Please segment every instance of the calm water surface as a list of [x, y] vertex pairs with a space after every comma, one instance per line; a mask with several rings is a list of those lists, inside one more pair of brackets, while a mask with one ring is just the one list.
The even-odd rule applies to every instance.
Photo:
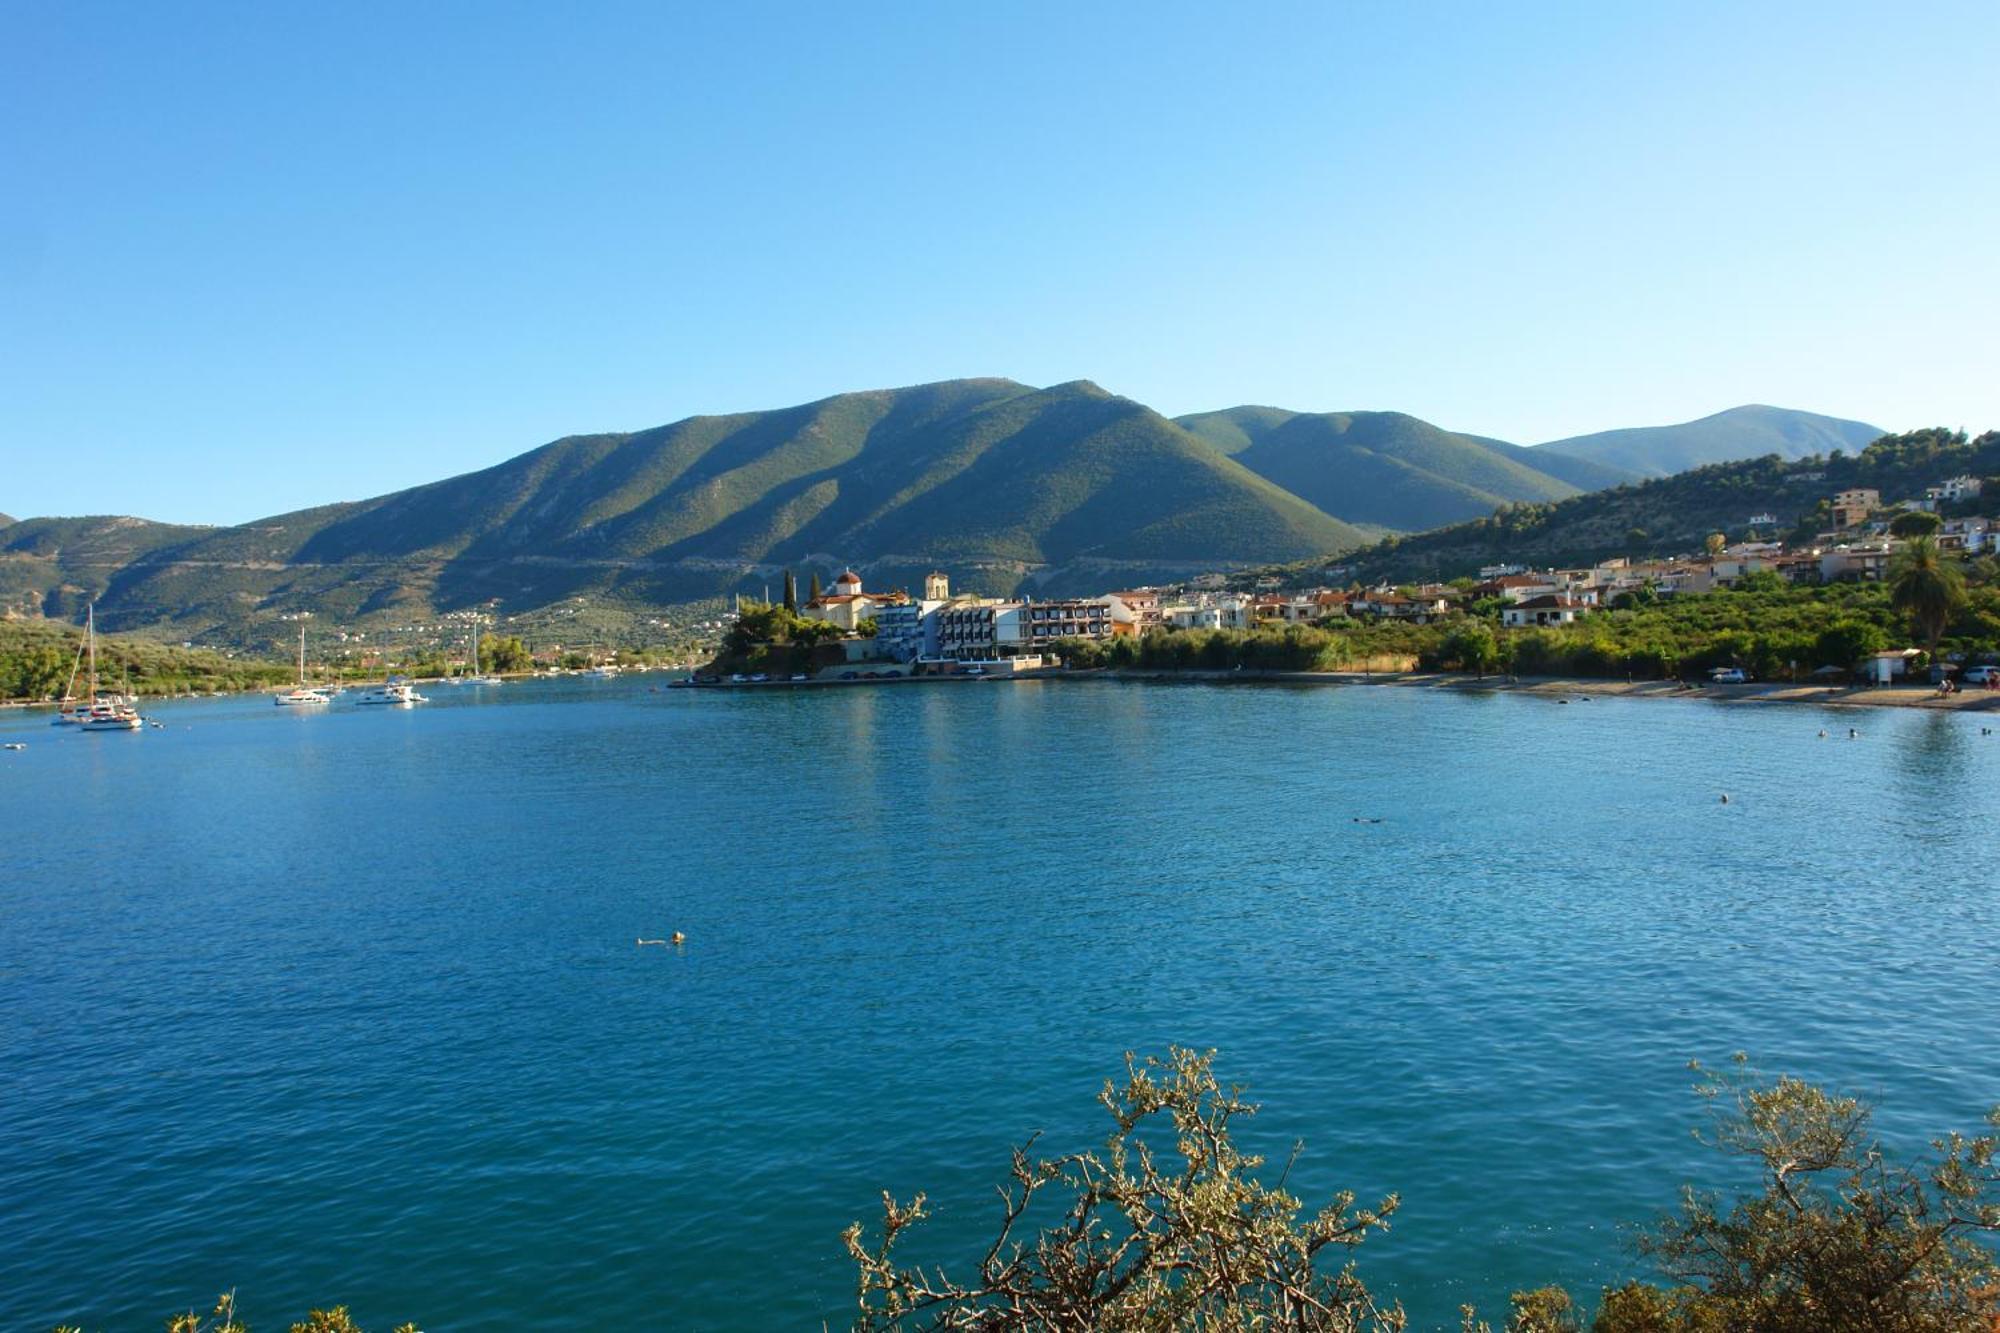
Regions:
[[[370, 1328], [408, 1317], [438, 1330], [838, 1326], [851, 1283], [838, 1233], [888, 1189], [929, 1191], [938, 1211], [917, 1254], [961, 1260], [989, 1230], [1009, 1144], [1042, 1127], [1054, 1148], [1101, 1140], [1092, 1094], [1126, 1050], [1210, 1045], [1266, 1105], [1253, 1137], [1275, 1156], [1306, 1140], [1293, 1181], [1310, 1200], [1340, 1187], [1404, 1195], [1394, 1232], [1362, 1250], [1363, 1271], [1434, 1327], [1465, 1299], [1496, 1310], [1511, 1288], [1556, 1279], [1590, 1288], [1629, 1269], [1627, 1229], [1670, 1204], [1677, 1181], [1715, 1166], [1687, 1137], [1698, 1116], [1683, 1064], [1736, 1051], [1880, 1098], [1886, 1130], [1913, 1143], [2000, 1100], [2000, 845], [1994, 837], [2000, 742], [1966, 717], [1687, 703], [1443, 695], [1403, 689], [990, 684], [754, 696], [649, 692], [643, 682], [570, 682], [435, 691], [428, 708], [298, 715], [257, 698], [158, 705], [166, 730], [126, 736], [57, 733], [40, 714], [0, 717], [0, 816], [0, 1327], [139, 1328], [234, 1285], [260, 1325], [343, 1299]], [[680, 928], [684, 952], [633, 946]]]

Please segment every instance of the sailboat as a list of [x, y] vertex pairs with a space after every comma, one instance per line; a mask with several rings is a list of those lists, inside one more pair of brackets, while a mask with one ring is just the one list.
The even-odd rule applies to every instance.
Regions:
[[476, 615], [473, 620], [471, 657], [473, 674], [463, 680], [465, 684], [487, 686], [500, 686], [503, 682], [500, 677], [487, 675], [482, 672], [479, 646], [480, 623]]
[[74, 695], [74, 686], [82, 666], [85, 650], [85, 642], [80, 640], [70, 676], [67, 682], [52, 725], [58, 726], [79, 724], [88, 718], [90, 711], [90, 703], [77, 701]]
[[324, 691], [308, 687], [306, 681], [305, 656], [305, 628], [302, 622], [299, 629], [298, 664], [298, 683], [291, 691], [275, 696], [274, 703], [279, 706], [302, 706], [327, 705], [331, 703], [331, 697]]
[[94, 601], [88, 608], [86, 641], [88, 655], [90, 700], [87, 713], [77, 724], [84, 731], [139, 731], [145, 726], [143, 720], [126, 696], [99, 698], [97, 690], [97, 666], [94, 627]]

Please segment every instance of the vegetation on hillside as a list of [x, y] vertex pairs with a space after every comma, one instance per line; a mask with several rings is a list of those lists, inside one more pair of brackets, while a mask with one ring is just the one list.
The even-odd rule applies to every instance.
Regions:
[[[1773, 456], [1705, 467], [1667, 478], [1595, 492], [1552, 503], [1511, 505], [1480, 519], [1409, 537], [1391, 537], [1340, 559], [1352, 578], [1365, 583], [1454, 578], [1493, 564], [1578, 565], [1617, 556], [1673, 555], [1701, 550], [1708, 535], [1809, 538], [1829, 525], [1825, 502], [1835, 491], [1861, 487], [1879, 490], [1886, 502], [1921, 494], [1924, 487], [1961, 472], [1982, 477], [2000, 476], [2000, 431], [1970, 439], [1962, 432], [1934, 429], [1883, 437], [1855, 455], [1836, 454], [1790, 462]], [[1291, 569], [1294, 581], [1313, 582], [1320, 563]], [[1749, 520], [1767, 512], [1778, 521], [1760, 525]]]
[[[132, 636], [98, 635], [99, 687], [153, 696], [198, 691], [253, 689], [289, 683], [295, 674], [293, 665], [266, 660], [228, 657], [213, 651], [183, 649]], [[60, 699], [76, 670], [74, 690], [80, 698], [88, 687], [76, 665], [84, 634], [76, 628], [52, 621], [0, 621], [0, 699], [34, 701]]]
[[[1508, 502], [1559, 499], [1585, 489], [1630, 480], [1627, 474], [1554, 454], [1538, 460], [1535, 451], [1447, 431], [1414, 417], [1395, 412], [1295, 413], [1273, 408], [1244, 407], [1180, 418], [1179, 423], [1255, 472], [1335, 516], [1350, 522], [1404, 530], [1422, 530], [1484, 514]], [[1537, 466], [1537, 461], [1559, 463], [1554, 472]]]
[[[1004, 380], [969, 380], [847, 395], [776, 411], [694, 418], [641, 433], [568, 437], [479, 472], [356, 503], [331, 505], [150, 545], [86, 578], [77, 565], [89, 528], [45, 541], [9, 576], [25, 598], [72, 586], [101, 595], [100, 620], [113, 628], [204, 627], [306, 609], [339, 622], [414, 620], [496, 599], [523, 611], [583, 596], [654, 608], [722, 594], [785, 566], [813, 566], [829, 552], [867, 563], [877, 581], [910, 580], [936, 564], [1000, 591], [1089, 562], [1114, 562], [1124, 578], [1285, 559], [1359, 545], [1374, 534], [1325, 515], [1144, 406], [1081, 381], [1039, 390]], [[21, 545], [18, 524], [0, 536], [0, 551]]]
[[0, 536], [0, 615], [80, 618], [88, 601], [103, 594], [121, 570], [157, 552], [199, 538], [214, 530], [120, 516], [75, 518], [37, 518], [1, 525]]
[[821, 656], [822, 647], [840, 639], [845, 631], [829, 622], [804, 617], [781, 604], [745, 601], [707, 670], [724, 673], [790, 674], [810, 671], [829, 662]]

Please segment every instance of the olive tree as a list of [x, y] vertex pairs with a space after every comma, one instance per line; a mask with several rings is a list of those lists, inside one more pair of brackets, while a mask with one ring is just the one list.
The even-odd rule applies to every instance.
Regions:
[[[1666, 1282], [1630, 1284], [1608, 1291], [1589, 1328], [1597, 1333], [1987, 1333], [2000, 1326], [2000, 1273], [1989, 1238], [2000, 1229], [2000, 1177], [1994, 1164], [2000, 1137], [1949, 1135], [1934, 1141], [1932, 1155], [1920, 1165], [1899, 1164], [1872, 1134], [1868, 1106], [1793, 1077], [1762, 1080], [1740, 1058], [1728, 1072], [1704, 1072], [1698, 1090], [1715, 1108], [1705, 1142], [1756, 1167], [1759, 1188], [1726, 1204], [1715, 1195], [1685, 1188], [1680, 1209], [1641, 1240], [1639, 1249]], [[1552, 1288], [1516, 1297], [1517, 1321], [1527, 1301], [1542, 1322], [1517, 1322], [1524, 1333], [1563, 1333], [1580, 1326], [1564, 1292]], [[2000, 1129], [2000, 1109], [1988, 1118]]]

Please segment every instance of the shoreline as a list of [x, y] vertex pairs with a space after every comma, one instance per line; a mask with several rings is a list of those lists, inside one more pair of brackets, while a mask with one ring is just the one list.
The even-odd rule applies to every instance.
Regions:
[[[1739, 704], [1801, 704], [1832, 708], [1911, 708], [1945, 712], [2000, 713], [2000, 691], [1975, 690], [1941, 697], [1932, 686], [1818, 685], [1777, 682], [1684, 685], [1670, 680], [1622, 681], [1583, 677], [1517, 677], [1410, 671], [1398, 672], [1095, 668], [1071, 669], [1055, 668], [992, 676], [900, 676], [869, 680], [722, 682], [693, 688], [722, 692], [872, 687], [898, 685], [1003, 683], [1012, 681], [1121, 682], [1200, 685], [1269, 684], [1317, 686], [1366, 686], [1463, 692], [1518, 693], [1550, 698], [1574, 696], [1693, 700]], [[141, 696], [141, 703], [272, 693], [276, 686], [236, 690]], [[3, 700], [0, 710], [27, 710], [56, 707], [52, 701]], [[530, 681], [541, 677], [533, 672], [507, 675], [509, 681]], [[414, 683], [437, 684], [443, 678], [431, 678]], [[656, 674], [635, 669], [630, 675]]]
[[1100, 668], [1084, 670], [1026, 674], [1020, 679], [1121, 680], [1157, 683], [1351, 685], [1499, 693], [1523, 693], [1545, 697], [1577, 696], [1694, 700], [1743, 704], [1800, 704], [1839, 708], [1898, 707], [1954, 712], [2000, 712], [2000, 691], [1973, 690], [1940, 697], [1933, 686], [1818, 685], [1783, 682], [1756, 682], [1738, 685], [1685, 685], [1671, 680], [1617, 681], [1598, 678], [1477, 676], [1460, 673], [1394, 672], [1390, 673], [1223, 670], [1147, 670]]

